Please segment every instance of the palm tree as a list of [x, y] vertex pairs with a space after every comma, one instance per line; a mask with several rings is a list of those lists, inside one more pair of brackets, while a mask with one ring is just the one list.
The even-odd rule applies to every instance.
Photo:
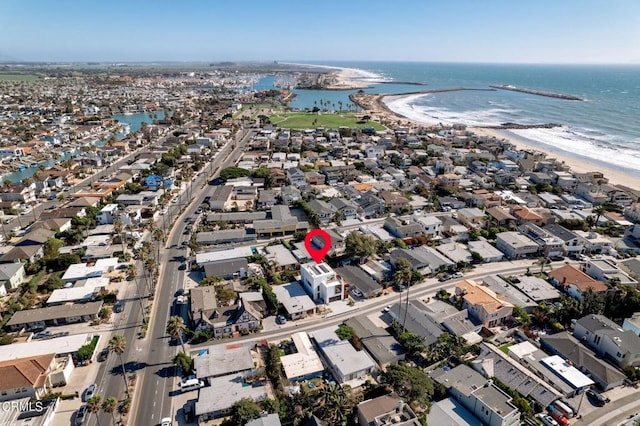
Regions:
[[148, 257], [144, 262], [145, 269], [147, 273], [147, 276], [151, 279], [147, 283], [149, 287], [149, 291], [152, 292], [151, 289], [152, 290], [155, 284], [155, 275], [157, 264], [156, 260], [152, 257]]
[[333, 221], [339, 226], [342, 224], [342, 221], [344, 217], [343, 211], [337, 210], [334, 215]]
[[322, 418], [332, 424], [339, 424], [343, 418], [346, 404], [346, 396], [342, 388], [336, 384], [330, 383], [330, 384], [323, 386], [320, 396], [317, 401], [322, 413]]
[[171, 337], [175, 339], [179, 339], [183, 352], [186, 353], [183, 338], [183, 334], [186, 328], [183, 318], [179, 316], [171, 316], [167, 323], [166, 331]]
[[102, 405], [102, 410], [107, 413], [111, 414], [113, 425], [117, 424], [115, 418], [114, 413], [116, 409], [118, 404], [118, 400], [114, 397], [110, 397], [106, 398]]
[[132, 277], [135, 279], [137, 275], [137, 267], [135, 263], [132, 263], [127, 266], [128, 277]]
[[130, 398], [129, 394], [128, 385], [124, 363], [122, 359], [122, 356], [125, 351], [127, 343], [126, 338], [122, 335], [114, 334], [108, 343], [108, 347], [109, 351], [117, 354], [119, 358], [121, 364], [122, 374], [125, 385], [125, 390], [127, 398]]
[[96, 414], [96, 420], [99, 426], [100, 424], [99, 418], [98, 414], [101, 408], [101, 396], [99, 395], [94, 395], [94, 396], [88, 399], [87, 402], [87, 410], [91, 413]]
[[[405, 328], [408, 306], [410, 286], [413, 273], [412, 267], [411, 263], [407, 260], [403, 258], [397, 258], [395, 266], [395, 271], [393, 277], [394, 282], [400, 287], [400, 296], [402, 299], [402, 289], [406, 286], [407, 292], [405, 306], [405, 310], [403, 322], [403, 329]], [[400, 300], [400, 304], [403, 302]], [[398, 316], [398, 320], [400, 319]]]
[[152, 235], [155, 242], [156, 240], [156, 260], [160, 261], [159, 260], [160, 256], [160, 241], [164, 242], [164, 233], [162, 229], [158, 227], [154, 227], [152, 231]]
[[535, 264], [540, 265], [540, 273], [542, 273], [546, 264], [548, 263], [547, 259], [543, 257], [541, 257], [536, 260]]
[[597, 227], [598, 225], [599, 220], [603, 213], [606, 211], [603, 206], [598, 206], [592, 210], [592, 213], [596, 215], [594, 222], [594, 227]]
[[118, 234], [121, 240], [122, 252], [125, 253], [125, 249], [124, 240], [122, 233], [123, 229], [124, 229], [124, 225], [121, 219], [117, 219], [116, 218], [113, 224], [114, 226], [114, 231]]

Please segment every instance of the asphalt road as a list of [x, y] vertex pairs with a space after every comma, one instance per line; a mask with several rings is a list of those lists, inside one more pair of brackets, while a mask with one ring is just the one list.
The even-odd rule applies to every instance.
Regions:
[[[168, 345], [169, 339], [165, 334], [165, 327], [173, 305], [174, 293], [183, 284], [185, 271], [178, 270], [181, 262], [176, 259], [187, 256], [187, 249], [180, 246], [181, 241], [186, 238], [183, 233], [186, 224], [182, 221], [176, 222], [182, 208], [187, 206], [185, 217], [193, 214], [201, 203], [188, 204], [188, 188], [176, 196], [177, 203], [169, 203], [168, 213], [162, 216], [158, 225], [171, 230], [166, 245], [169, 249], [162, 247], [160, 251], [161, 280], [156, 289], [148, 333], [145, 339], [138, 339], [138, 333], [142, 318], [140, 305], [137, 299], [137, 289], [134, 285], [126, 291], [128, 299], [121, 317], [127, 319], [121, 324], [117, 324], [113, 333], [125, 335], [127, 346], [122, 357], [128, 376], [135, 372], [137, 377], [136, 395], [132, 404], [129, 424], [158, 424], [161, 418], [170, 416], [171, 406], [164, 406], [172, 383], [173, 367], [172, 361], [177, 351], [177, 347]], [[190, 183], [192, 196], [196, 199], [204, 199], [203, 194], [211, 188], [208, 184], [210, 171], [217, 175], [221, 169], [235, 162], [240, 156], [244, 145], [250, 136], [249, 132], [241, 132], [242, 138], [237, 138], [235, 144], [237, 148], [232, 150], [232, 142], [225, 145], [216, 155], [212, 162], [212, 166], [208, 166]], [[117, 356], [110, 354], [108, 358], [99, 368], [96, 382], [98, 386], [97, 394], [105, 398], [114, 396], [120, 400], [125, 398], [124, 382], [121, 373], [120, 361]], [[142, 279], [143, 263], [137, 261], [138, 285], [142, 294], [146, 293], [144, 280]], [[100, 425], [111, 425], [111, 415], [101, 412], [99, 416]], [[129, 156], [100, 173], [100, 177], [110, 173], [121, 163], [129, 160]], [[90, 415], [86, 425], [97, 425], [96, 415]], [[75, 185], [79, 188], [87, 183], [88, 179]], [[166, 397], [158, 397], [159, 392]]]
[[[165, 216], [173, 226], [166, 243], [167, 248], [161, 248], [161, 280], [157, 289], [148, 335], [145, 341], [150, 347], [133, 356], [145, 363], [145, 368], [138, 371], [138, 383], [128, 424], [156, 425], [165, 417], [173, 417], [170, 395], [173, 395], [174, 371], [172, 360], [180, 348], [179, 344], [170, 345], [170, 340], [165, 331], [167, 321], [171, 313], [175, 291], [183, 287], [185, 271], [178, 269], [182, 262], [175, 259], [187, 256], [188, 249], [181, 246], [181, 242], [188, 238], [183, 234], [186, 224], [183, 219], [194, 214], [206, 194], [212, 187], [208, 185], [208, 180], [217, 176], [220, 170], [234, 164], [243, 152], [243, 148], [251, 135], [250, 131], [239, 131], [234, 143], [229, 143], [214, 157], [211, 167], [205, 167], [206, 172], [201, 173], [193, 183], [192, 198], [195, 202], [190, 203], [182, 215], [177, 214], [179, 207], [188, 203], [186, 189], [181, 195], [180, 202], [173, 205]], [[101, 424], [108, 424], [109, 418], [105, 415], [101, 420]]]

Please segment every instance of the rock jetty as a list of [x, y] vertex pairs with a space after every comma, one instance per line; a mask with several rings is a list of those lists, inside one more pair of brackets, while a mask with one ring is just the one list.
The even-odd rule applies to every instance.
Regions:
[[491, 88], [518, 92], [559, 99], [577, 101], [584, 101], [584, 99], [573, 95], [542, 91], [537, 90], [518, 87], [510, 85], [490, 85]]

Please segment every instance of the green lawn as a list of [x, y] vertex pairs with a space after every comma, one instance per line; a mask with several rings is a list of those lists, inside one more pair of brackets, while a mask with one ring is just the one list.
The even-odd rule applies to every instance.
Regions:
[[350, 113], [321, 114], [309, 113], [292, 112], [286, 113], [272, 114], [269, 118], [272, 124], [276, 125], [283, 128], [301, 129], [321, 127], [332, 128], [337, 128], [342, 126], [349, 127], [358, 127], [360, 128], [371, 127], [377, 130], [384, 130], [384, 127], [379, 123], [370, 121], [360, 122], [354, 114]]
[[507, 343], [499, 347], [500, 350], [507, 355], [509, 354], [508, 350], [510, 346], [514, 345], [514, 343]]
[[40, 77], [36, 75], [30, 74], [4, 74], [0, 73], [0, 81], [8, 81], [27, 82], [34, 81], [40, 79]]

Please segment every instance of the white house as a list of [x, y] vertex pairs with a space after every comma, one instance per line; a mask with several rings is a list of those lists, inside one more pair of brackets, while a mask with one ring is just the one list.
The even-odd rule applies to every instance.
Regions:
[[301, 265], [301, 273], [302, 283], [305, 289], [314, 301], [322, 303], [327, 303], [338, 300], [344, 300], [344, 285], [342, 281], [338, 279], [335, 272], [330, 266], [323, 262], [318, 264], [309, 263]]
[[118, 215], [118, 204], [108, 204], [102, 208], [98, 213], [96, 217], [98, 224], [102, 225], [109, 224], [113, 224]]

